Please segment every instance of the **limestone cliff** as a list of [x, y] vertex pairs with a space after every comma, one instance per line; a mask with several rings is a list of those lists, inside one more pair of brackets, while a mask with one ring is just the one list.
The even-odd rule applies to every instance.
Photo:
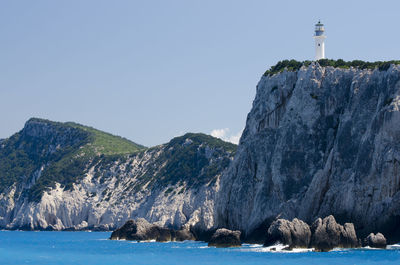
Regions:
[[105, 230], [117, 228], [128, 220], [143, 217], [152, 223], [177, 228], [194, 225], [203, 231], [214, 226], [214, 209], [215, 193], [218, 189], [221, 172], [225, 169], [232, 159], [236, 146], [204, 134], [188, 134], [173, 139], [166, 144], [147, 149], [128, 140], [98, 131], [92, 128], [72, 123], [59, 123], [37, 119], [31, 119], [26, 124], [23, 130], [2, 142], [0, 146], [0, 229], [49, 229], [53, 230], [74, 229], [98, 229]]
[[257, 87], [257, 92], [234, 160], [221, 180], [221, 189], [218, 196], [217, 218], [219, 226], [242, 230], [248, 236], [259, 228], [265, 229], [277, 216], [288, 219], [297, 217], [308, 222], [332, 214], [341, 222], [353, 222], [360, 233], [379, 231], [395, 236], [400, 226], [400, 66], [392, 65], [384, 69], [370, 69], [322, 67], [317, 63], [312, 63], [297, 70], [271, 74], [263, 76]]

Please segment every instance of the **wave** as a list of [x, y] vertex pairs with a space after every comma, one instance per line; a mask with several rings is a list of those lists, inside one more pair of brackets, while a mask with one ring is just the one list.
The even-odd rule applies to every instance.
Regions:
[[244, 244], [243, 247], [238, 249], [239, 251], [250, 252], [261, 252], [282, 253], [296, 253], [311, 252], [315, 250], [312, 248], [294, 248], [290, 250], [287, 249], [288, 245], [279, 244], [271, 246], [265, 247], [263, 245], [257, 244]]
[[387, 249], [396, 250], [400, 250], [400, 243], [397, 244], [389, 245], [388, 244]]

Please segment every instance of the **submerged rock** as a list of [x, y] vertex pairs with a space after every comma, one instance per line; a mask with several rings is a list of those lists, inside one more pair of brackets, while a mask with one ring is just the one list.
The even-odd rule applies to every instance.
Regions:
[[281, 243], [285, 245], [289, 245], [289, 249], [296, 248], [306, 248], [310, 245], [311, 231], [309, 225], [302, 221], [296, 218], [291, 221], [284, 219], [279, 219], [273, 222], [269, 228], [267, 233], [267, 237], [264, 246], [270, 246], [279, 243]]
[[208, 246], [224, 247], [237, 247], [241, 246], [241, 242], [240, 238], [241, 232], [239, 231], [234, 231], [223, 228], [217, 230], [216, 231], [211, 238], [208, 244]]
[[387, 244], [386, 238], [385, 238], [383, 234], [379, 233], [378, 233], [375, 235], [374, 233], [370, 233], [364, 240], [364, 245], [367, 246], [374, 248], [386, 248]]
[[142, 241], [155, 240], [159, 242], [178, 241], [190, 240], [194, 240], [194, 237], [189, 230], [175, 230], [158, 226], [150, 223], [143, 218], [140, 218], [136, 220], [128, 220], [122, 227], [118, 229], [113, 232], [110, 238], [112, 240], [131, 240]]
[[347, 223], [343, 226], [337, 223], [334, 217], [331, 215], [323, 219], [319, 218], [312, 224], [311, 228], [312, 234], [310, 246], [314, 248], [317, 251], [327, 251], [331, 250], [337, 247], [348, 248], [359, 247], [358, 241], [354, 227], [354, 225], [350, 223]]

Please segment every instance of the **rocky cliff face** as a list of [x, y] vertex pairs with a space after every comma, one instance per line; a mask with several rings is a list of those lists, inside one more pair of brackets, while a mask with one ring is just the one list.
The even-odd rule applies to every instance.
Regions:
[[217, 218], [219, 226], [242, 230], [248, 236], [259, 228], [267, 227], [278, 216], [288, 219], [297, 217], [308, 222], [332, 214], [342, 223], [353, 222], [360, 233], [380, 231], [393, 236], [399, 232], [400, 218], [400, 67], [393, 65], [386, 71], [375, 70], [345, 69], [325, 67], [313, 63], [309, 66], [293, 72], [287, 71], [270, 76], [263, 76], [257, 87], [257, 93], [242, 136], [235, 159], [221, 179], [221, 189], [218, 196]]
[[63, 124], [35, 119], [29, 120], [22, 131], [0, 142], [0, 228], [51, 229], [115, 229], [130, 219], [144, 218], [151, 223], [176, 228], [195, 226], [201, 231], [223, 227], [241, 231], [244, 239], [257, 235], [263, 240], [269, 226], [277, 217], [288, 219], [298, 218], [310, 224], [317, 218], [332, 215], [341, 223], [352, 222], [361, 238], [371, 232], [383, 232], [391, 240], [400, 240], [400, 66], [393, 65], [373, 70], [369, 69], [322, 67], [318, 64], [312, 63], [293, 71], [285, 71], [269, 76], [263, 76], [257, 87], [257, 94], [237, 151], [235, 146], [202, 134], [189, 134], [173, 139], [169, 143], [148, 149], [122, 138], [118, 138], [77, 124]]
[[[0, 228], [13, 229], [100, 229], [105, 230], [118, 228], [128, 220], [143, 217], [155, 224], [177, 228], [194, 225], [202, 231], [214, 226], [214, 205], [216, 192], [219, 188], [219, 181], [221, 173], [231, 161], [236, 146], [203, 134], [187, 134], [173, 139], [169, 143], [145, 150], [134, 144], [94, 130], [80, 125], [56, 123], [43, 120], [33, 119], [28, 121], [22, 131], [3, 141], [0, 152]], [[139, 150], [130, 154], [125, 154], [125, 150]]]

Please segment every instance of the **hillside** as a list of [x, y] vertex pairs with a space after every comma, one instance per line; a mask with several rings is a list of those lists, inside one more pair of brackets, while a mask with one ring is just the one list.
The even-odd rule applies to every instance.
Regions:
[[90, 127], [71, 122], [64, 123], [65, 126], [69, 126], [83, 131], [89, 133], [89, 142], [80, 150], [79, 154], [85, 156], [111, 155], [121, 155], [132, 154], [142, 150], [146, 149], [146, 147], [133, 142], [125, 138], [118, 136], [113, 135]]
[[2, 141], [0, 151], [0, 193], [15, 183], [23, 183], [32, 175], [38, 175], [37, 179], [29, 189], [29, 200], [39, 200], [43, 192], [46, 188], [51, 187], [57, 182], [69, 189], [74, 181], [83, 177], [84, 171], [95, 157], [100, 156], [115, 156], [131, 154], [146, 148], [123, 138], [116, 136], [88, 127], [73, 123], [63, 123], [34, 118], [26, 122], [25, 127], [19, 132], [7, 139]]
[[125, 222], [128, 218], [145, 217], [151, 221], [178, 227], [189, 223], [194, 224], [200, 223], [205, 228], [213, 225], [213, 213], [214, 197], [217, 190], [220, 176], [232, 159], [237, 146], [207, 135], [190, 133], [173, 139], [166, 144], [150, 148], [146, 148], [123, 138], [75, 123], [62, 123], [33, 118], [27, 121], [23, 129], [0, 144], [0, 228], [17, 229], [113, 229]]

